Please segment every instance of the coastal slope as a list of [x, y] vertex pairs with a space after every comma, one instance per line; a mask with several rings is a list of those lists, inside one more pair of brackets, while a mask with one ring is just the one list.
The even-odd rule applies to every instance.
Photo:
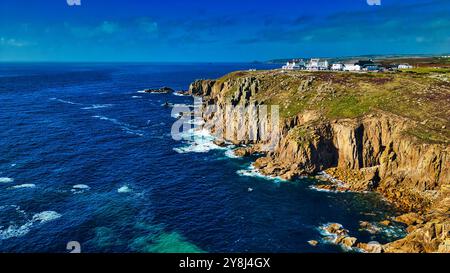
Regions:
[[[215, 80], [198, 80], [190, 85], [190, 94], [202, 97], [205, 105], [217, 106], [215, 113], [203, 112], [203, 119], [214, 123], [209, 129], [213, 132], [217, 130], [217, 124], [222, 124], [224, 128], [239, 128], [240, 135], [253, 135], [250, 139], [242, 140], [235, 135], [225, 134], [223, 140], [238, 144], [253, 144], [238, 149], [236, 153], [241, 155], [264, 154], [252, 164], [262, 173], [290, 180], [307, 175], [315, 175], [322, 170], [345, 183], [329, 185], [327, 189], [378, 192], [406, 213], [394, 220], [408, 224], [408, 235], [403, 239], [383, 245], [382, 252], [450, 252], [450, 73], [449, 69], [433, 71], [382, 73], [318, 72], [294, 71], [238, 71]], [[282, 135], [274, 149], [268, 150], [267, 141], [255, 129], [254, 122], [258, 123], [257, 118], [240, 119], [225, 109], [228, 105], [243, 106], [278, 105], [281, 119], [277, 126]], [[275, 124], [267, 124], [268, 129]]]

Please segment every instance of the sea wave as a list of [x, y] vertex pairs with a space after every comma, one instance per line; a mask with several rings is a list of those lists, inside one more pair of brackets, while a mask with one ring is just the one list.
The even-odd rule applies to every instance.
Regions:
[[71, 191], [72, 193], [77, 194], [82, 193], [91, 189], [90, 188], [88, 185], [82, 184], [75, 184], [77, 185], [73, 185]]
[[241, 176], [245, 176], [252, 177], [260, 178], [277, 182], [283, 182], [288, 181], [279, 177], [277, 177], [265, 175], [260, 172], [252, 165], [251, 165], [246, 169], [236, 171], [237, 174]]
[[182, 97], [186, 96], [190, 96], [189, 95], [178, 93], [180, 92], [173, 92], [172, 94], [176, 96], [184, 96]]
[[14, 180], [13, 178], [5, 177], [0, 177], [0, 183], [10, 183], [14, 181]]
[[128, 193], [132, 191], [127, 185], [125, 185], [121, 187], [116, 191], [119, 193]]
[[179, 153], [188, 153], [192, 152], [199, 153], [205, 153], [211, 150], [220, 149], [227, 149], [214, 144], [215, 137], [211, 135], [209, 131], [205, 129], [198, 130], [194, 128], [189, 130], [185, 133], [181, 134], [182, 139], [186, 140], [186, 146], [181, 147], [173, 148], [173, 150]]
[[[18, 224], [14, 223], [10, 225], [6, 228], [0, 227], [0, 240], [3, 240], [16, 237], [21, 237], [25, 235], [34, 227], [58, 219], [62, 215], [54, 211], [44, 211], [33, 215], [31, 219], [27, 220], [22, 224]], [[20, 215], [25, 218], [26, 213], [17, 206], [15, 206], [17, 212], [22, 214]]]
[[16, 185], [9, 188], [11, 189], [15, 189], [30, 188], [35, 188], [36, 186], [37, 185], [30, 183], [26, 183], [28, 184], [24, 184]]
[[234, 153], [234, 149], [231, 148], [229, 149], [225, 152], [225, 156], [227, 156], [229, 158], [234, 158], [232, 159], [240, 158], [242, 157], [238, 156]]

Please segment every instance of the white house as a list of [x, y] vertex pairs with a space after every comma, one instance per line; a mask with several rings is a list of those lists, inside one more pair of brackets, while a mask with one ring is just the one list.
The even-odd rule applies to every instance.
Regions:
[[297, 70], [304, 69], [306, 64], [305, 63], [303, 60], [292, 60], [294, 61], [289, 61], [281, 68], [284, 70]]
[[329, 64], [327, 60], [320, 61], [322, 60], [318, 59], [311, 59], [307, 65], [306, 66], [307, 69], [310, 70], [328, 70], [328, 68]]
[[402, 64], [398, 65], [398, 69], [410, 69], [414, 67], [410, 65], [405, 63], [406, 64]]
[[353, 63], [347, 63], [349, 64], [344, 64], [344, 69], [342, 70], [347, 71], [360, 71], [361, 69], [362, 68], [358, 65]]
[[331, 70], [340, 71], [344, 70], [344, 64], [340, 63], [333, 63], [331, 67]]

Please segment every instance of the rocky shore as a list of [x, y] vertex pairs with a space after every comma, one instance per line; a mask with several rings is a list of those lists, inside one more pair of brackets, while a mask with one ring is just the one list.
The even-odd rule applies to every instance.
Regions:
[[[253, 140], [239, 140], [236, 135], [228, 135], [221, 141], [247, 145], [235, 151], [238, 156], [248, 156], [256, 153], [264, 155], [256, 160], [253, 165], [264, 175], [276, 176], [289, 180], [304, 176], [316, 175], [323, 171], [342, 182], [321, 187], [328, 190], [347, 191], [375, 191], [400, 208], [406, 214], [391, 220], [406, 223], [408, 233], [404, 238], [384, 245], [375, 246], [366, 242], [358, 242], [351, 236], [340, 238], [338, 244], [357, 248], [364, 252], [450, 252], [450, 131], [450, 89], [445, 81], [431, 75], [400, 74], [390, 75], [381, 73], [355, 75], [350, 73], [257, 71], [259, 72], [235, 72], [216, 80], [200, 80], [191, 84], [189, 94], [203, 97], [204, 105], [217, 105], [217, 110], [214, 114], [207, 112], [203, 113], [204, 122], [213, 121], [226, 124], [227, 128], [239, 128], [240, 133], [254, 136]], [[281, 137], [274, 150], [267, 150], [267, 141], [253, 129], [252, 122], [258, 123], [257, 117], [239, 121], [225, 110], [227, 105], [239, 106], [279, 105], [281, 117], [279, 128]], [[327, 230], [331, 234], [344, 229], [334, 226], [334, 230]], [[211, 126], [210, 131], [215, 132], [218, 128]]]

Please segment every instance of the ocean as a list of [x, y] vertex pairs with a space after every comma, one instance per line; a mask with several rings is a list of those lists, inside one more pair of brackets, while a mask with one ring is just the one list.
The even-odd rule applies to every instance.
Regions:
[[[250, 169], [251, 159], [233, 157], [229, 149], [216, 147], [208, 137], [199, 145], [172, 139], [170, 132], [175, 119], [171, 114], [171, 109], [161, 106], [166, 102], [189, 105], [193, 103], [193, 97], [170, 94], [151, 94], [138, 92], [143, 89], [169, 86], [176, 90], [186, 90], [194, 79], [215, 78], [236, 70], [257, 69], [270, 69], [278, 66], [267, 64], [235, 63], [231, 64], [145, 63], [72, 64], [68, 63], [5, 63], [0, 65], [0, 252], [70, 252], [66, 249], [68, 242], [75, 241], [79, 243], [82, 252], [343, 252], [342, 248], [325, 241], [318, 227], [331, 222], [340, 223], [361, 241], [389, 242], [403, 235], [402, 227], [389, 228], [375, 234], [359, 229], [359, 221], [377, 222], [399, 213], [375, 193], [340, 193], [317, 191], [310, 187], [318, 181], [310, 177], [287, 182], [261, 176]], [[308, 245], [309, 240], [319, 240], [318, 246]]]

